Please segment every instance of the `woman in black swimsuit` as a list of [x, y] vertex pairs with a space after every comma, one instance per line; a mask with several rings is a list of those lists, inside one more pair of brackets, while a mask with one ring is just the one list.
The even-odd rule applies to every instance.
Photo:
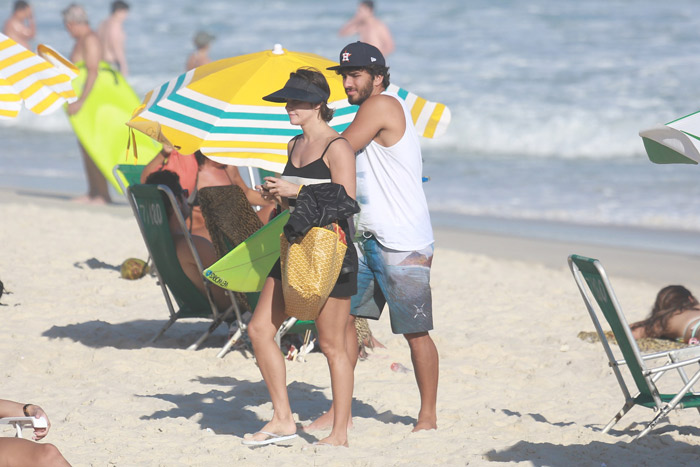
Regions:
[[[317, 70], [302, 68], [291, 74], [283, 89], [264, 98], [274, 102], [286, 102], [286, 109], [292, 124], [301, 126], [303, 133], [288, 143], [288, 161], [281, 178], [266, 177], [263, 193], [285, 207], [292, 207], [301, 185], [332, 182], [343, 185], [349, 197], [355, 198], [355, 158], [350, 144], [328, 125], [333, 113], [326, 105], [330, 92], [324, 76]], [[254, 445], [275, 443], [295, 436], [296, 428], [289, 402], [286, 386], [286, 372], [284, 358], [274, 340], [276, 332], [286, 318], [279, 268], [275, 267], [265, 283], [248, 330], [259, 366], [272, 400], [274, 412], [272, 420], [256, 433], [246, 436], [243, 444]], [[329, 363], [333, 396], [334, 422], [330, 435], [318, 442], [322, 444], [347, 446], [347, 426], [349, 421], [353, 387], [353, 370], [346, 349], [346, 325], [350, 311], [350, 299], [357, 289], [356, 267], [355, 272], [342, 274], [316, 321], [320, 346]], [[347, 250], [357, 263], [356, 253], [350, 241]], [[347, 233], [347, 219], [339, 221]]]

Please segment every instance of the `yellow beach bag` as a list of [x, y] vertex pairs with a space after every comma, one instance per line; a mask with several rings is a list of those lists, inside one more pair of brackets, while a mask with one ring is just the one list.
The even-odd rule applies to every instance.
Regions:
[[285, 313], [300, 320], [316, 320], [338, 279], [347, 248], [344, 231], [335, 222], [324, 227], [312, 227], [300, 241], [290, 244], [283, 233], [280, 237], [280, 255], [283, 292], [285, 304]]

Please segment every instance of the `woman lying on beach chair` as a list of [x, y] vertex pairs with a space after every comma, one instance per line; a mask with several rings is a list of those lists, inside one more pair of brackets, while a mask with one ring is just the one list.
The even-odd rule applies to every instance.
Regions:
[[700, 336], [700, 304], [688, 289], [679, 285], [672, 285], [662, 288], [657, 295], [655, 303], [648, 318], [630, 325], [633, 335], [635, 339], [646, 338], [660, 338], [674, 340], [690, 344], [698, 344]]
[[[54, 445], [46, 443], [37, 443], [21, 438], [11, 438], [1, 437], [0, 442], [0, 465], [23, 466], [31, 467], [44, 466], [71, 466]], [[39, 440], [45, 437], [51, 427], [47, 416], [41, 407], [33, 404], [26, 404], [0, 399], [0, 418], [9, 417], [32, 417], [45, 420], [45, 428], [35, 428], [33, 440]]]

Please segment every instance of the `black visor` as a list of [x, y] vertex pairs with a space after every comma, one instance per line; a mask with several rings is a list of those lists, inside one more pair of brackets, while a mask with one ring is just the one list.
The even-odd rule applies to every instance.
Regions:
[[281, 103], [291, 100], [296, 100], [315, 104], [328, 101], [329, 94], [310, 82], [297, 76], [292, 76], [287, 82], [283, 88], [262, 98], [264, 100], [272, 102]]

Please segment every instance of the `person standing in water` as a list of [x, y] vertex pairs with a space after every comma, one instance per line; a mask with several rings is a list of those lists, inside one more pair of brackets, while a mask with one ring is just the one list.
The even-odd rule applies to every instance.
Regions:
[[338, 34], [342, 36], [357, 34], [361, 42], [370, 44], [378, 48], [385, 57], [392, 53], [395, 48], [393, 37], [387, 25], [374, 15], [374, 2], [370, 0], [360, 1], [356, 13], [346, 24], [341, 27]]
[[[75, 44], [69, 59], [80, 68], [82, 73], [87, 73], [85, 83], [77, 101], [67, 105], [67, 114], [72, 115], [78, 113], [89, 96], [97, 79], [99, 64], [102, 59], [102, 45], [97, 35], [90, 27], [85, 9], [77, 4], [70, 4], [62, 13], [65, 27], [68, 32], [75, 40]], [[88, 187], [88, 193], [73, 200], [77, 202], [96, 204], [106, 204], [111, 202], [107, 181], [81, 143], [78, 141], [86, 172]]]
[[211, 62], [211, 59], [208, 54], [209, 54], [210, 45], [215, 36], [203, 31], [198, 31], [194, 37], [193, 40], [196, 50], [189, 55], [186, 65], [186, 72], [192, 69]]
[[12, 16], [5, 22], [2, 33], [9, 37], [19, 44], [28, 49], [30, 48], [29, 42], [35, 37], [36, 31], [32, 8], [25, 0], [17, 0], [14, 4]]
[[102, 44], [103, 50], [103, 59], [119, 71], [125, 78], [128, 74], [128, 66], [126, 58], [125, 47], [126, 36], [123, 27], [125, 21], [129, 12], [129, 5], [122, 0], [115, 0], [111, 6], [111, 15], [101, 23], [98, 29], [98, 36]]

